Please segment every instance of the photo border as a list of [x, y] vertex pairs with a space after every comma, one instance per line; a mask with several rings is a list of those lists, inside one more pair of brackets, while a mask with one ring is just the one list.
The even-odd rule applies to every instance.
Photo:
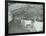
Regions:
[[[25, 1], [11, 1], [5, 0], [5, 35], [20, 35], [31, 34], [44, 34], [45, 32], [45, 3], [43, 2], [31, 2], [27, 1], [29, 2]], [[21, 3], [32, 4], [42, 4], [43, 6], [43, 32], [32, 32], [20, 33], [16, 33], [8, 34], [8, 3]]]

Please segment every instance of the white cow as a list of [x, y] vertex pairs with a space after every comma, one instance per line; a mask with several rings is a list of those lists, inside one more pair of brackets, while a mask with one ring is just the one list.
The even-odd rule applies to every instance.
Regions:
[[33, 26], [34, 28], [32, 21], [33, 20], [21, 20], [21, 22], [25, 29], [31, 31], [29, 32], [33, 32]]
[[40, 31], [44, 30], [43, 29], [43, 22], [41, 22], [35, 21], [34, 23], [34, 27], [35, 27], [37, 32]]

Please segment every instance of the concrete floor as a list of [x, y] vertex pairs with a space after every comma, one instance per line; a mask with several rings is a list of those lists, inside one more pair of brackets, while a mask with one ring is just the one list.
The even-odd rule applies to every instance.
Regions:
[[25, 30], [23, 26], [24, 25], [18, 25], [12, 22], [13, 23], [8, 24], [8, 33], [19, 33], [28, 32], [30, 31]]

